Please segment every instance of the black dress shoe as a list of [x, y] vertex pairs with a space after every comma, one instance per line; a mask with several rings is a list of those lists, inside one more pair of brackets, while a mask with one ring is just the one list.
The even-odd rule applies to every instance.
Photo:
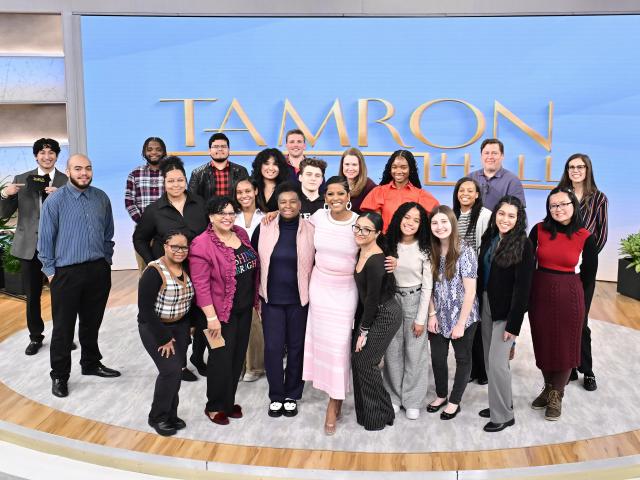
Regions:
[[109, 378], [114, 377], [118, 377], [121, 375], [119, 371], [109, 368], [105, 366], [100, 363], [96, 367], [92, 368], [82, 368], [82, 375], [93, 375], [101, 377]]
[[175, 425], [168, 421], [155, 422], [149, 419], [148, 424], [153, 428], [154, 428], [157, 433], [162, 436], [170, 436], [175, 435], [177, 431]]
[[480, 417], [485, 418], [490, 418], [490, 410], [489, 408], [485, 408], [478, 413]]
[[461, 408], [459, 404], [457, 408], [454, 413], [448, 413], [444, 410], [440, 415], [440, 419], [443, 420], [450, 420], [456, 417], [457, 415], [461, 410]]
[[29, 356], [34, 355], [37, 353], [42, 346], [42, 341], [31, 341], [28, 345], [25, 350], [25, 354]]
[[426, 408], [427, 412], [432, 413], [434, 413], [438, 411], [444, 406], [448, 403], [447, 399], [445, 397], [445, 399], [441, 404], [436, 406], [437, 405], [428, 404]]
[[186, 428], [186, 422], [178, 417], [177, 417], [174, 419], [170, 420], [170, 422], [176, 430], [180, 430]]
[[181, 380], [184, 381], [189, 382], [193, 382], [198, 380], [198, 377], [192, 372], [189, 369], [185, 368], [182, 371], [181, 376]]
[[503, 423], [496, 423], [490, 422], [486, 424], [483, 428], [484, 431], [489, 432], [498, 432], [503, 430], [506, 428], [515, 424], [515, 420], [513, 417], [510, 421]]
[[68, 390], [67, 381], [62, 379], [52, 378], [52, 394], [57, 397], [63, 398], [68, 396]]
[[594, 375], [584, 375], [583, 382], [584, 389], [588, 391], [594, 391], [598, 388], [597, 387], [596, 379]]

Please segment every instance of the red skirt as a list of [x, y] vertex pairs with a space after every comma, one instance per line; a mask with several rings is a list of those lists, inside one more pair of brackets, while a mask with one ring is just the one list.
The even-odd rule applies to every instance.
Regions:
[[580, 363], [581, 347], [581, 333], [585, 314], [584, 293], [582, 283], [578, 274], [563, 274], [546, 271], [536, 270], [533, 277], [529, 306], [529, 317], [536, 364], [539, 369], [549, 371], [562, 371], [577, 367]]

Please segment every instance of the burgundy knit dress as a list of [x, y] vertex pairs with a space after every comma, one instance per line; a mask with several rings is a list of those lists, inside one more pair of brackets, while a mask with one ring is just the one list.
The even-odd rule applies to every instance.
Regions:
[[[583, 253], [591, 257], [593, 248], [588, 248], [585, 253], [585, 246], [591, 234], [588, 230], [581, 228], [569, 237], [560, 228], [555, 239], [551, 240], [551, 235], [539, 222], [530, 235], [535, 248], [537, 236], [537, 268], [534, 274], [529, 303], [529, 317], [535, 357], [537, 367], [544, 371], [563, 371], [576, 367], [580, 364], [581, 332], [585, 314], [585, 306], [583, 282], [577, 268], [584, 262]], [[583, 277], [588, 276], [587, 281], [595, 281], [595, 272], [583, 272]], [[593, 239], [589, 240], [589, 246], [593, 245]], [[588, 263], [593, 263], [590, 257]]]

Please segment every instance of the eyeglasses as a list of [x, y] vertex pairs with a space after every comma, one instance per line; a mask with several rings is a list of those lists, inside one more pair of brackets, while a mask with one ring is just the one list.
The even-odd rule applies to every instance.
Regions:
[[581, 171], [586, 169], [586, 165], [572, 165], [567, 167], [567, 169], [571, 171]]
[[189, 249], [189, 246], [173, 245], [166, 243], [165, 243], [171, 250], [174, 253], [180, 253], [178, 252], [184, 253], [188, 253]]
[[361, 227], [357, 225], [352, 225], [352, 231], [356, 234], [360, 234], [365, 237], [370, 235], [373, 231], [376, 231], [366, 227]]
[[228, 146], [224, 145], [212, 145], [210, 148], [214, 150], [225, 150], [229, 148]]
[[551, 204], [549, 206], [549, 210], [551, 211], [555, 211], [560, 209], [564, 209], [572, 205], [572, 202], [563, 202], [565, 203]]
[[224, 218], [225, 217], [233, 218], [237, 216], [236, 212], [222, 212], [214, 214]]

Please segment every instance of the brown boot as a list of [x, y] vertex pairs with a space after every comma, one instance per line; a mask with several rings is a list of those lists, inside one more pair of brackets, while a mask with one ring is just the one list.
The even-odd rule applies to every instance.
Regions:
[[549, 394], [552, 390], [552, 384], [546, 383], [542, 391], [538, 396], [531, 404], [531, 408], [536, 409], [542, 409], [547, 407], [548, 403], [548, 398]]
[[545, 420], [552, 421], [557, 421], [561, 415], [563, 394], [557, 390], [551, 390], [548, 396], [548, 404], [545, 413]]

